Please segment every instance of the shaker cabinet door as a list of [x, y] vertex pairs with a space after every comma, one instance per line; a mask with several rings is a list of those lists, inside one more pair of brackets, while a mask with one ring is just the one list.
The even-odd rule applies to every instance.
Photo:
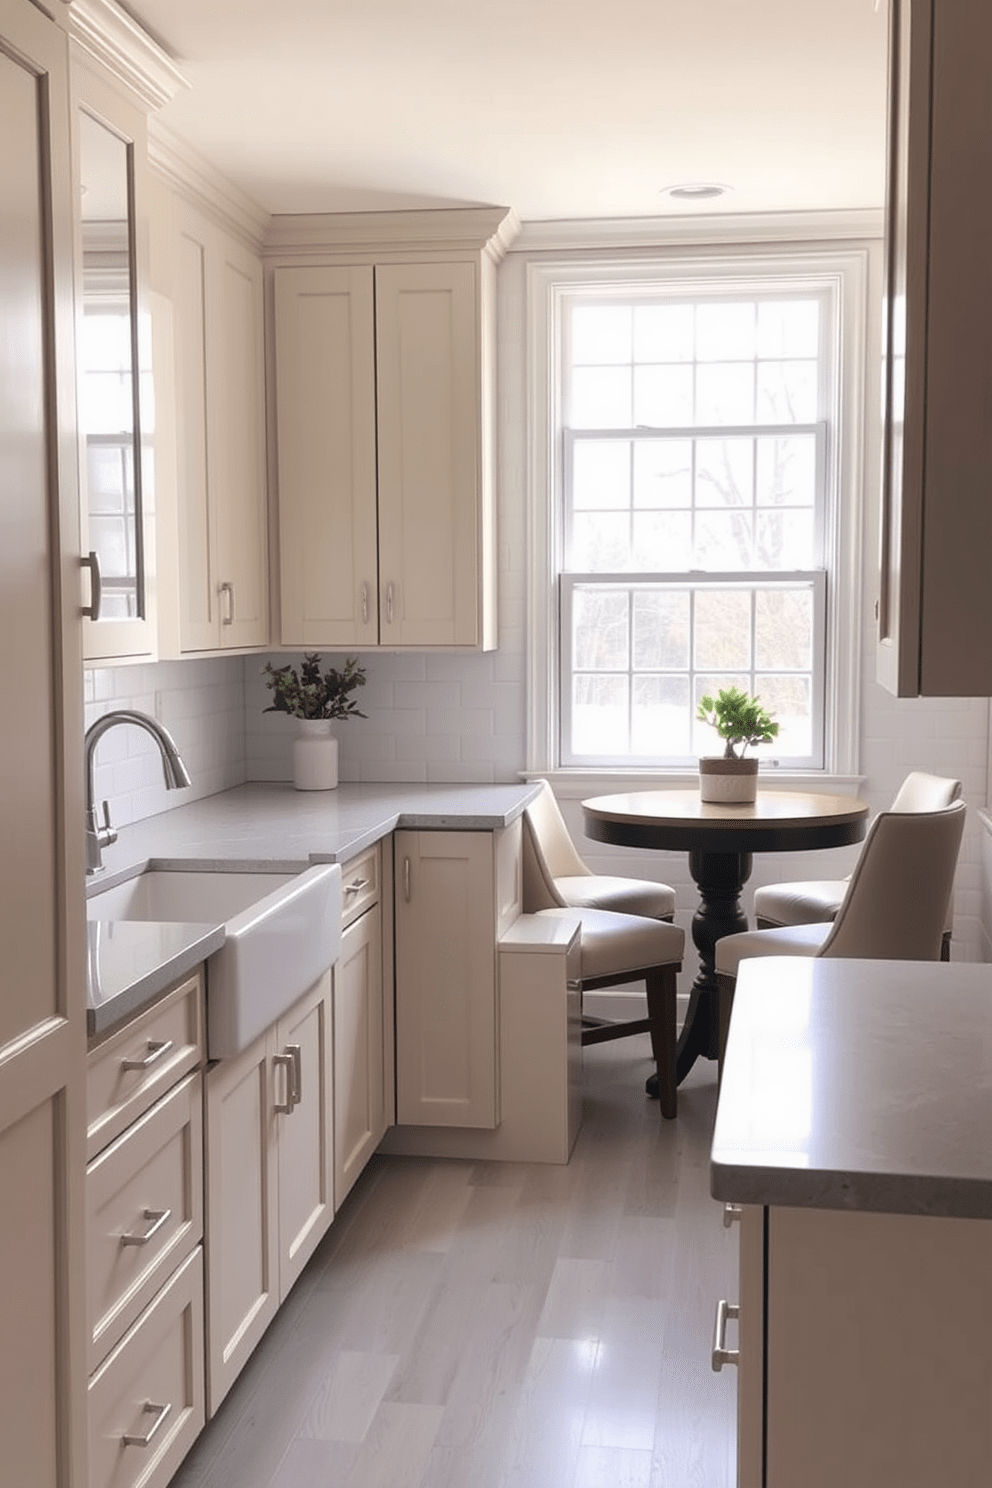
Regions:
[[976, 162], [987, 159], [988, 101], [992, 90], [992, 8], [985, 1], [891, 0], [888, 191], [883, 339], [885, 391], [877, 676], [887, 689], [899, 696], [987, 696], [992, 694], [992, 619], [987, 591], [992, 562], [992, 427], [988, 367], [992, 327], [992, 300], [987, 291], [992, 256], [992, 195], [975, 187]]
[[281, 637], [283, 645], [336, 646], [375, 644], [378, 639], [378, 550], [376, 504], [376, 437], [373, 272], [372, 266], [277, 268], [274, 279], [278, 502], [280, 539]]

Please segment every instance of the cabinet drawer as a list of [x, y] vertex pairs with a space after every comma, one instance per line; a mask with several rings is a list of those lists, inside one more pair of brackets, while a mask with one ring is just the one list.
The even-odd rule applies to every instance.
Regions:
[[376, 844], [366, 852], [351, 860], [342, 867], [343, 925], [347, 926], [353, 922], [373, 904], [379, 901], [381, 890], [381, 869], [380, 846]]
[[164, 1488], [204, 1425], [202, 1248], [198, 1247], [175, 1273], [91, 1379], [88, 1392], [89, 1447], [89, 1488]]
[[88, 1165], [86, 1182], [87, 1295], [89, 1338], [89, 1369], [93, 1369], [123, 1335], [168, 1276], [202, 1238], [203, 1223], [202, 1104], [201, 1075], [197, 1072], [183, 1080]]
[[176, 986], [173, 990], [90, 1052], [87, 1068], [87, 1160], [91, 1158], [118, 1135], [185, 1074], [199, 1066], [203, 1055], [203, 968]]

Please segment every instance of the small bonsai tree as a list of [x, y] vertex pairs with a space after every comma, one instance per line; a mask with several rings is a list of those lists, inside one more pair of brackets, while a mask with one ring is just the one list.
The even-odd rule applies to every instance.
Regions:
[[752, 696], [737, 687], [722, 689], [715, 697], [707, 695], [700, 700], [696, 716], [699, 720], [711, 725], [725, 741], [724, 756], [728, 758], [742, 758], [747, 747], [769, 742], [778, 735], [779, 726], [761, 704], [757, 696]]
[[346, 658], [343, 670], [339, 671], [332, 667], [321, 674], [319, 652], [305, 653], [299, 675], [292, 664], [274, 668], [270, 662], [263, 669], [266, 685], [273, 693], [273, 703], [263, 711], [278, 711], [306, 720], [341, 720], [350, 716], [367, 717], [349, 695], [354, 689], [365, 685], [366, 674], [355, 658]]

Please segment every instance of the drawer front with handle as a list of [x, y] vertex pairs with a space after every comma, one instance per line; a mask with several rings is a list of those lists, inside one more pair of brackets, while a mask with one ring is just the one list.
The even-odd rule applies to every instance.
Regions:
[[201, 969], [89, 1052], [87, 1064], [87, 1160], [118, 1136], [181, 1077], [201, 1064], [203, 1056], [203, 981]]
[[90, 1488], [165, 1488], [204, 1425], [203, 1320], [202, 1248], [197, 1246], [92, 1377], [88, 1392]]
[[378, 844], [342, 866], [343, 926], [350, 924], [380, 899], [381, 890], [381, 869], [380, 848]]
[[95, 1368], [138, 1316], [170, 1273], [201, 1240], [203, 1231], [202, 1107], [201, 1076], [197, 1071], [177, 1085], [88, 1165], [86, 1178], [87, 1290], [89, 1333], [89, 1369]]

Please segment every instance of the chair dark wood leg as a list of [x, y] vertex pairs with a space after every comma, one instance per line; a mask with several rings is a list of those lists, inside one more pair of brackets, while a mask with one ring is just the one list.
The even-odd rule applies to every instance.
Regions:
[[649, 972], [646, 977], [646, 984], [651, 1043], [658, 1074], [661, 1114], [664, 1119], [674, 1119], [677, 1113], [676, 1048], [676, 1004], [677, 990], [676, 967], [664, 966]]

